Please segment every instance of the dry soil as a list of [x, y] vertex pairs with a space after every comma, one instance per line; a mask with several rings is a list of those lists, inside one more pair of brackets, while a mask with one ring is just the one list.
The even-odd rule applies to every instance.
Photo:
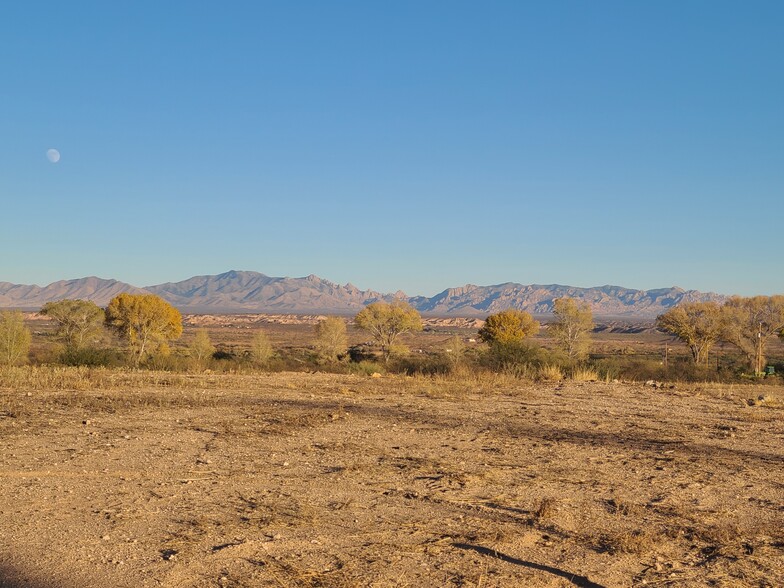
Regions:
[[375, 378], [321, 374], [207, 375], [194, 376], [115, 377], [56, 391], [15, 385], [0, 391], [0, 584], [3, 588], [305, 586], [458, 586], [469, 587], [784, 586], [784, 414], [781, 388], [697, 386], [660, 389], [640, 384], [577, 383], [527, 384], [501, 379], [455, 381], [396, 377]]

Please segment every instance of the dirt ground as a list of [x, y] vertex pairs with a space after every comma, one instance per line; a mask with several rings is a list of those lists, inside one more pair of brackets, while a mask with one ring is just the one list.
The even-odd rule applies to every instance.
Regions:
[[466, 587], [784, 586], [784, 389], [769, 387], [707, 385], [658, 389], [640, 384], [586, 383], [525, 384], [506, 379], [464, 380], [314, 374], [107, 376], [86, 374], [75, 389], [8, 387], [0, 391], [0, 585], [4, 588], [306, 586], [343, 587], [461, 586]]

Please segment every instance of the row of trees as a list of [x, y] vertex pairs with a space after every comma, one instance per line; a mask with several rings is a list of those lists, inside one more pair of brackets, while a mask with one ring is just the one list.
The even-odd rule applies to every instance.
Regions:
[[711, 350], [718, 342], [723, 341], [735, 346], [747, 358], [750, 368], [757, 374], [761, 373], [765, 365], [767, 347], [771, 339], [777, 336], [784, 339], [784, 295], [775, 296], [731, 297], [722, 306], [715, 302], [691, 302], [676, 307], [657, 317], [657, 326], [662, 330], [672, 334], [688, 346], [695, 364], [706, 364]]
[[[156, 295], [125, 293], [112, 298], [105, 310], [86, 300], [63, 300], [46, 304], [40, 312], [56, 323], [56, 336], [63, 346], [65, 356], [77, 356], [82, 350], [100, 347], [112, 331], [125, 341], [130, 361], [136, 366], [155, 354], [166, 355], [170, 343], [182, 335], [182, 317], [175, 308]], [[764, 369], [767, 344], [774, 336], [784, 337], [784, 296], [758, 296], [749, 298], [732, 297], [723, 305], [713, 302], [692, 302], [675, 307], [657, 318], [658, 328], [675, 336], [687, 345], [696, 364], [706, 364], [711, 350], [720, 340], [732, 344], [745, 355], [752, 370], [758, 373]], [[418, 312], [403, 301], [373, 303], [362, 309], [354, 318], [354, 325], [370, 333], [386, 363], [398, 349], [401, 335], [423, 329], [422, 320]], [[553, 310], [556, 320], [548, 326], [548, 333], [566, 358], [573, 363], [583, 360], [588, 356], [593, 320], [590, 306], [563, 297], [555, 301]], [[539, 332], [540, 325], [530, 314], [517, 310], [506, 310], [489, 316], [477, 336], [490, 347], [491, 353], [502, 359], [524, 356], [524, 342]], [[0, 312], [0, 364], [14, 364], [27, 356], [32, 338], [20, 312]], [[323, 362], [334, 362], [346, 354], [348, 347], [346, 321], [338, 317], [329, 317], [316, 324], [314, 346], [318, 359]], [[201, 365], [217, 352], [205, 330], [196, 332], [188, 346], [189, 356]], [[264, 364], [274, 355], [274, 349], [264, 333], [260, 330], [251, 341], [250, 357], [255, 363]]]
[[[113, 331], [126, 341], [130, 358], [136, 366], [154, 352], [165, 350], [169, 341], [179, 338], [182, 332], [182, 320], [180, 312], [156, 295], [120, 294], [111, 300], [106, 309], [102, 309], [93, 302], [84, 300], [64, 300], [48, 303], [39, 311], [56, 323], [56, 336], [63, 346], [64, 356], [74, 356], [89, 348], [95, 348], [104, 343], [107, 337], [107, 329]], [[23, 313], [6, 311], [0, 314], [0, 364], [13, 365], [28, 356], [31, 340], [31, 332], [25, 327]]]
[[[567, 298], [561, 298], [554, 301], [553, 313], [556, 319], [548, 328], [548, 332], [553, 339], [557, 348], [563, 351], [571, 362], [583, 360], [587, 357], [590, 346], [590, 334], [594, 325], [591, 309], [589, 305]], [[479, 338], [494, 347], [507, 347], [519, 345], [526, 339], [539, 333], [540, 325], [528, 312], [511, 309], [488, 316], [483, 327], [479, 331]]]
[[[104, 346], [110, 332], [117, 334], [126, 344], [129, 358], [134, 365], [138, 365], [155, 354], [167, 355], [169, 343], [182, 335], [182, 317], [175, 308], [158, 296], [123, 293], [113, 298], [105, 309], [88, 300], [64, 300], [48, 303], [39, 311], [56, 323], [56, 339], [63, 345], [63, 357], [79, 359], [86, 351]], [[399, 342], [402, 334], [423, 330], [422, 319], [418, 312], [403, 301], [373, 303], [362, 309], [354, 318], [355, 325], [369, 333], [379, 348], [384, 361], [388, 362], [392, 354], [403, 349]], [[593, 325], [590, 308], [567, 298], [556, 301], [554, 310], [557, 320], [550, 328], [550, 332], [569, 358], [576, 360], [584, 358], [588, 348], [588, 335]], [[526, 312], [509, 310], [489, 316], [478, 336], [496, 349], [513, 347], [539, 331], [539, 324]], [[0, 317], [0, 361], [6, 364], [15, 363], [27, 355], [31, 338], [20, 313], [4, 312]], [[317, 358], [323, 362], [334, 362], [348, 351], [346, 321], [338, 317], [329, 317], [316, 324], [314, 345]], [[205, 330], [198, 330], [187, 347], [190, 357], [200, 366], [217, 351]], [[250, 356], [256, 363], [263, 364], [272, 357], [275, 351], [264, 333], [259, 331], [251, 342]]]

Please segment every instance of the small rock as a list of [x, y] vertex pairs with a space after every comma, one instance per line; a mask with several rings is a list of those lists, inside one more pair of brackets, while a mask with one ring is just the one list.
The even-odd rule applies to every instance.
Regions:
[[173, 549], [166, 549], [161, 551], [161, 555], [163, 559], [167, 561], [171, 561], [176, 559], [177, 551]]

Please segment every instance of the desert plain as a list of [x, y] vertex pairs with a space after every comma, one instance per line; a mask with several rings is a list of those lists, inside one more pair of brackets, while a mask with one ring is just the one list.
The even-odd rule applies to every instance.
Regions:
[[268, 373], [178, 373], [97, 368], [23, 367], [4, 373], [0, 395], [0, 585], [4, 588], [161, 587], [487, 587], [784, 586], [784, 388], [780, 385], [598, 381], [531, 382], [496, 373], [424, 376], [284, 372]]

